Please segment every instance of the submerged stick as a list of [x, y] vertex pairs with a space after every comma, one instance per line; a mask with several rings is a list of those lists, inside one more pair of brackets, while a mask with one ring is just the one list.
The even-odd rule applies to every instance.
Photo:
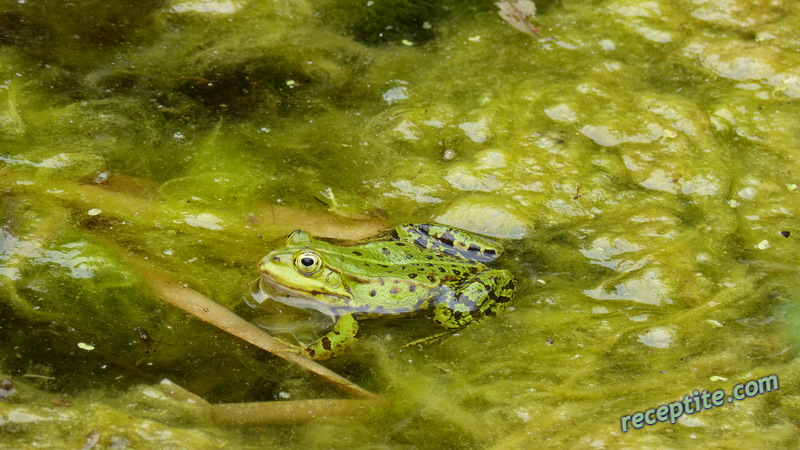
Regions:
[[238, 403], [211, 404], [204, 399], [165, 378], [157, 386], [165, 395], [183, 405], [189, 405], [182, 412], [197, 421], [202, 422], [212, 421], [220, 425], [258, 425], [295, 424], [328, 417], [338, 417], [363, 413], [373, 411], [377, 404], [372, 400], [332, 399], [294, 400]]

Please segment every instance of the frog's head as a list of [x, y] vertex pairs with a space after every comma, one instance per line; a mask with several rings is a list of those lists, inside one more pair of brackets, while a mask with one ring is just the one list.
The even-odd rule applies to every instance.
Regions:
[[287, 241], [287, 246], [272, 251], [262, 258], [258, 264], [258, 269], [264, 280], [274, 287], [291, 295], [306, 298], [310, 297], [328, 303], [338, 304], [346, 302], [353, 297], [344, 287], [341, 274], [333, 268], [327, 265], [318, 242], [313, 240], [309, 234], [298, 229], [290, 235]]

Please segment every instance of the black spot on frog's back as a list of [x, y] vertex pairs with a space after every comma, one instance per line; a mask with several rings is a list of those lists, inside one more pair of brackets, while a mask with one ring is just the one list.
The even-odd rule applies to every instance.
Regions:
[[455, 237], [451, 231], [447, 230], [439, 237], [439, 240], [450, 246], [453, 246], [455, 241]]
[[497, 297], [496, 296], [495, 303], [501, 304], [511, 302], [511, 297], [506, 295], [501, 295]]

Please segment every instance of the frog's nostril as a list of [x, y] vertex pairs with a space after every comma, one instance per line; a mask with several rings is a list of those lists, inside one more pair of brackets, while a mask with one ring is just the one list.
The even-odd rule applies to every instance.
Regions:
[[282, 260], [280, 258], [279, 256], [275, 256], [272, 258], [273, 262], [278, 263]]

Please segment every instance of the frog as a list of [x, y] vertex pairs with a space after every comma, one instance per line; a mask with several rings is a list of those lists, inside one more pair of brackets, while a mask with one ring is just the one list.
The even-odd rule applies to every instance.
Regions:
[[358, 340], [358, 320], [381, 317], [410, 315], [420, 311], [432, 310], [434, 322], [449, 332], [503, 312], [511, 303], [516, 289], [515, 278], [510, 271], [487, 266], [503, 254], [503, 247], [490, 239], [453, 227], [437, 224], [401, 224], [383, 236], [348, 246], [342, 246], [314, 238], [307, 231], [297, 230], [289, 234], [285, 246], [271, 251], [258, 261], [259, 283], [276, 300], [290, 306], [317, 311], [332, 318], [333, 325], [328, 333], [306, 346], [293, 346], [290, 350], [315, 360], [324, 360], [342, 354]]

